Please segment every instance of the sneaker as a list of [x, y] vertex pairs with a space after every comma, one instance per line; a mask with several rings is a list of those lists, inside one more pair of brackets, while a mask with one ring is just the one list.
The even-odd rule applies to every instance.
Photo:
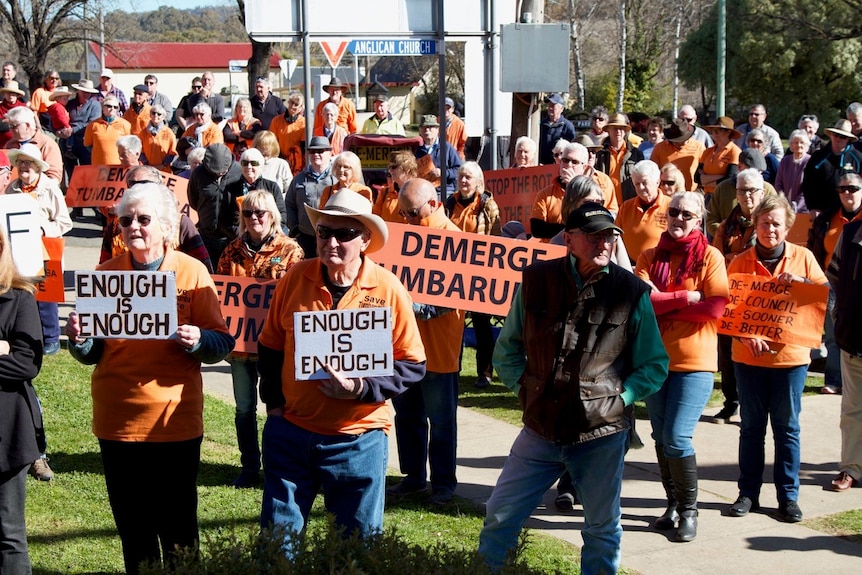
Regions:
[[474, 383], [474, 387], [478, 389], [483, 389], [487, 388], [490, 384], [489, 378], [483, 374], [478, 377]]
[[573, 510], [577, 500], [576, 494], [572, 492], [559, 492], [554, 502], [556, 509], [563, 512], [569, 512]]
[[231, 484], [234, 488], [239, 489], [252, 488], [260, 484], [261, 481], [259, 471], [242, 470], [239, 476]]
[[831, 385], [825, 385], [820, 389], [820, 394], [829, 395], [842, 395], [842, 388]]
[[43, 355], [46, 356], [57, 354], [61, 348], [59, 341], [57, 342], [53, 342], [44, 344], [43, 351]]
[[750, 511], [760, 509], [759, 502], [746, 496], [739, 496], [737, 500], [732, 504], [729, 510], [729, 515], [733, 517], [745, 517]]
[[48, 459], [45, 457], [41, 457], [32, 463], [28, 472], [32, 476], [41, 481], [50, 481], [54, 478], [54, 473], [48, 464]]
[[400, 482], [386, 489], [386, 495], [396, 497], [400, 497], [422, 492], [426, 491], [426, 486], [408, 482], [404, 478]]
[[788, 501], [779, 503], [778, 511], [780, 516], [785, 522], [792, 523], [796, 523], [802, 521], [803, 517], [803, 514], [796, 501]]
[[738, 409], [738, 405], [732, 405], [730, 406], [725, 406], [713, 417], [712, 422], [718, 424], [722, 424], [729, 423], [732, 417], [737, 413]]
[[441, 506], [446, 504], [450, 502], [454, 497], [454, 493], [447, 490], [435, 491], [428, 500], [429, 503], [436, 506]]

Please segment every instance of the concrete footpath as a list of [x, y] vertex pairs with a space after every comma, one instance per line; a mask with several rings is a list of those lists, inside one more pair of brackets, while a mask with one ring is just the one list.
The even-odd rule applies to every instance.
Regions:
[[[775, 492], [770, 482], [764, 485], [761, 496], [762, 510], [740, 519], [727, 516], [727, 509], [736, 497], [738, 424], [716, 425], [703, 419], [694, 434], [700, 477], [698, 538], [692, 543], [674, 543], [671, 532], [658, 532], [651, 528], [652, 521], [663, 512], [665, 504], [648, 421], [638, 421], [638, 430], [647, 445], [642, 449], [629, 451], [626, 459], [622, 497], [623, 527], [622, 566], [641, 573], [668, 575], [719, 572], [725, 575], [788, 573], [798, 574], [845, 573], [858, 572], [862, 566], [862, 546], [811, 529], [802, 524], [788, 524], [777, 519]], [[844, 493], [832, 493], [823, 488], [836, 473], [840, 452], [839, 412], [840, 396], [812, 396], [803, 398], [801, 489], [799, 503], [806, 520], [862, 507], [862, 488], [854, 488]], [[493, 489], [518, 428], [467, 409], [459, 409], [458, 494], [483, 505]], [[580, 507], [565, 515], [554, 510], [552, 489], [527, 526], [580, 546], [583, 517]], [[73, 300], [71, 269], [92, 270], [98, 261], [98, 241], [94, 225], [77, 225], [67, 238], [66, 269], [67, 300]], [[224, 363], [203, 367], [206, 392], [232, 402], [231, 379], [228, 365]], [[765, 478], [771, 478], [772, 444], [768, 433]], [[398, 469], [394, 433], [390, 438], [390, 467]], [[61, 324], [72, 308], [69, 303], [61, 307]]]

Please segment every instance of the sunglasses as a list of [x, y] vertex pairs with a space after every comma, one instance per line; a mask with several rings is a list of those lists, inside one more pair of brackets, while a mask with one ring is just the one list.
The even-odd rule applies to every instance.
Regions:
[[18, 166], [24, 167], [34, 165], [35, 161], [27, 159], [17, 159], [15, 163], [17, 167]]
[[262, 219], [269, 212], [265, 210], [241, 210], [243, 217], [250, 218], [255, 215], [258, 219]]
[[249, 166], [253, 166], [256, 167], [260, 166], [260, 162], [256, 160], [241, 160], [241, 166], [245, 167]]
[[152, 222], [152, 217], [148, 215], [138, 215], [135, 219], [131, 216], [120, 216], [118, 219], [120, 226], [126, 228], [131, 226], [132, 222], [136, 219], [141, 227], [146, 227]]
[[861, 191], [862, 187], [853, 185], [840, 185], [836, 187], [837, 193], [844, 193], [851, 194]]
[[112, 109], [119, 109], [119, 105], [103, 104], [103, 108]]
[[688, 221], [697, 218], [697, 214], [691, 212], [686, 210], [681, 210], [675, 207], [670, 207], [667, 211], [668, 217], [675, 218], [682, 217], [683, 220]]
[[156, 117], [160, 117], [164, 115], [163, 113], [155, 112], [151, 112], [151, 116]]
[[193, 85], [192, 88], [194, 90], [200, 90], [202, 89], [202, 85]]
[[660, 184], [663, 185], [668, 186], [672, 186], [676, 184], [676, 181], [674, 180], [660, 180]]
[[323, 240], [328, 240], [333, 237], [340, 243], [345, 243], [351, 241], [360, 236], [364, 233], [365, 230], [353, 228], [331, 228], [321, 225], [317, 225], [317, 236]]
[[417, 218], [424, 207], [426, 205], [430, 202], [426, 201], [422, 206], [413, 209], [407, 210], [399, 210], [399, 215], [403, 218], [407, 219], [408, 218]]

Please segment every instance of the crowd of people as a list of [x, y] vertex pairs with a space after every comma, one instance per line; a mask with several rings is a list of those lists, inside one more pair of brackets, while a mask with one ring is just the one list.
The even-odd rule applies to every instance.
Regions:
[[[488, 387], [494, 376], [520, 396], [524, 423], [490, 499], [478, 549], [493, 568], [502, 567], [525, 521], [549, 488], [559, 480], [557, 506], [565, 512], [580, 502], [584, 510], [582, 571], [615, 573], [620, 562], [622, 462], [626, 451], [641, 441], [634, 431], [633, 403], [645, 400], [667, 507], [653, 525], [684, 542], [697, 537], [698, 468], [692, 438], [720, 371], [724, 405], [712, 420], [721, 424], [740, 416], [738, 497], [728, 514], [739, 518], [760, 507], [766, 424], [771, 420], [776, 453], [775, 487], [780, 518], [793, 523], [804, 517], [799, 504], [799, 413], [810, 349], [792, 343], [718, 333], [718, 321], [732, 295], [727, 274], [757, 275], [785, 286], [805, 283], [829, 286], [824, 337], [827, 394], [842, 394], [842, 461], [830, 489], [843, 492], [862, 480], [860, 369], [861, 342], [851, 326], [860, 316], [856, 292], [862, 213], [862, 164], [855, 106], [821, 138], [816, 117], [803, 115], [785, 150], [762, 105], [751, 105], [746, 123], [724, 116], [701, 128], [694, 108], [684, 105], [675, 119], [651, 118], [643, 136], [634, 133], [627, 115], [597, 106], [583, 135], [564, 117], [565, 97], [550, 94], [538, 141], [520, 137], [513, 146], [512, 169], [556, 164], [554, 182], [533, 194], [528, 233], [502, 218], [479, 163], [466, 159], [466, 130], [447, 97], [445, 118], [423, 115], [418, 127], [421, 145], [389, 154], [385, 185], [366, 185], [361, 161], [344, 143], [361, 125], [343, 82], [333, 77], [313, 113], [313, 137], [305, 142], [304, 97], [292, 91], [282, 103], [265, 78], [256, 80], [254, 94], [226, 108], [209, 71], [193, 79], [191, 91], [175, 108], [149, 73], [128, 99], [105, 68], [97, 85], [83, 78], [66, 89], [53, 69], [30, 98], [11, 77], [0, 88], [7, 154], [0, 154], [5, 193], [29, 193], [38, 200], [44, 237], [59, 238], [73, 226], [61, 191], [77, 165], [118, 165], [126, 169], [127, 192], [106, 210], [100, 270], [170, 271], [177, 275], [179, 328], [171, 341], [85, 338], [74, 312], [65, 325], [72, 356], [93, 365], [93, 430], [99, 442], [108, 493], [128, 573], [137, 573], [142, 561], [172, 561], [177, 548], [197, 545], [196, 485], [203, 429], [201, 364], [228, 360], [233, 378], [241, 471], [232, 484], [239, 489], [264, 484], [260, 526], [302, 532], [319, 489], [338, 524], [363, 536], [381, 530], [385, 498], [424, 495], [429, 505], [445, 505], [456, 495], [457, 404], [465, 319], [469, 316], [476, 340], [476, 388]], [[490, 315], [424, 303], [370, 257], [388, 242], [387, 222], [562, 245], [568, 256], [528, 267], [496, 341]], [[26, 411], [33, 425], [15, 429], [22, 446], [14, 459], [0, 457], [0, 495], [23, 505], [25, 469], [47, 468], [38, 404], [30, 386], [43, 357], [60, 351], [57, 305], [32, 302], [32, 284], [11, 272], [6, 239], [0, 240], [0, 301], [21, 307], [22, 341], [0, 342], [0, 353], [17, 357], [15, 377], [26, 382], [0, 410]], [[296, 379], [294, 312], [370, 307], [391, 307], [394, 372], [390, 376], [349, 377], [327, 364], [326, 378], [310, 384]], [[220, 311], [211, 273], [278, 280], [256, 353], [237, 352]], [[361, 132], [403, 137], [406, 129], [391, 113], [387, 96], [376, 96]], [[166, 173], [188, 176], [188, 202], [199, 218], [196, 225], [177, 210], [177, 200], [161, 180]], [[394, 427], [403, 479], [386, 490], [387, 432]], [[797, 215], [811, 221], [807, 248], [787, 240]], [[269, 415], [258, 444], [258, 395]], [[4, 533], [22, 533], [24, 516], [15, 516]], [[169, 498], [159, 498], [152, 485], [172, 484]], [[440, 146], [440, 121], [446, 126], [447, 146]]]

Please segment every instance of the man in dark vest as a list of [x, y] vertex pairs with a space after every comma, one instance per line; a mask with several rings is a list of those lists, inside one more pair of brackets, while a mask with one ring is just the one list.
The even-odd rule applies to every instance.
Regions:
[[613, 217], [601, 204], [587, 203], [568, 215], [563, 236], [569, 255], [558, 259], [535, 263], [526, 269], [495, 349], [493, 363], [503, 383], [520, 394], [524, 427], [513, 445], [489, 502], [478, 549], [492, 569], [499, 569], [517, 542], [522, 527], [547, 490], [566, 470], [570, 473], [584, 511], [583, 546], [581, 554], [581, 571], [591, 573], [617, 573], [620, 561], [621, 519], [620, 497], [623, 463], [630, 423], [626, 407], [658, 390], [668, 373], [668, 357], [662, 344], [647, 284], [610, 262], [610, 254], [622, 230], [615, 225]]

